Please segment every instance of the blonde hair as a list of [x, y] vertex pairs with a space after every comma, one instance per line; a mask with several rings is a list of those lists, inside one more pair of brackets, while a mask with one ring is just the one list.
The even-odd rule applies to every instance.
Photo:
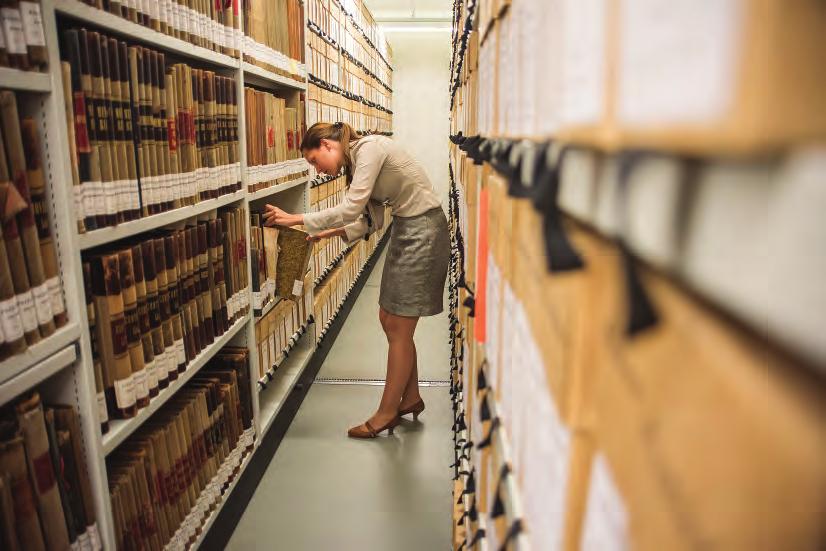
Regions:
[[348, 124], [342, 122], [330, 123], [320, 122], [312, 125], [307, 131], [301, 143], [300, 148], [302, 153], [311, 150], [320, 148], [322, 138], [338, 142], [342, 145], [343, 161], [343, 166], [348, 185], [352, 182], [352, 177], [353, 163], [351, 153], [351, 145], [363, 137]]

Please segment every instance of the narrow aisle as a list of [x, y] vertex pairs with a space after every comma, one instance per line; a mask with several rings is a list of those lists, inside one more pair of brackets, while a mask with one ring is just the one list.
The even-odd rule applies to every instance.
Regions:
[[[379, 401], [383, 387], [369, 384], [328, 384], [314, 383], [255, 492], [228, 545], [228, 550], [257, 549], [370, 551], [444, 549], [450, 547], [451, 527], [451, 409], [447, 386], [425, 386], [420, 391], [428, 407], [417, 423], [406, 419], [393, 436], [370, 441], [349, 440], [346, 430], [370, 416]], [[384, 378], [387, 344], [378, 320], [378, 289], [386, 251], [381, 255], [320, 370], [318, 378], [330, 380], [351, 379], [371, 380]], [[447, 314], [421, 320], [416, 336], [421, 380], [447, 380], [449, 369]]]

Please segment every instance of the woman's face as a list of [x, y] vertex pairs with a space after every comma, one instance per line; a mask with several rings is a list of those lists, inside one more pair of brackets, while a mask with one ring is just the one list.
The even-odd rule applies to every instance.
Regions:
[[338, 174], [342, 163], [342, 151], [341, 144], [335, 140], [322, 139], [319, 148], [304, 151], [304, 159], [315, 168], [318, 172], [330, 175]]

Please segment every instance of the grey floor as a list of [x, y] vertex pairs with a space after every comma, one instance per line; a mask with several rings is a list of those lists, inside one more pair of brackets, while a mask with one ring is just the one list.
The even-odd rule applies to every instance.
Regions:
[[[377, 405], [383, 388], [366, 384], [332, 384], [314, 383], [268, 468], [227, 546], [231, 550], [261, 549], [295, 551], [425, 551], [449, 549], [451, 529], [451, 410], [447, 386], [430, 386], [421, 388], [427, 409], [418, 422], [404, 421], [393, 436], [365, 442], [346, 438], [347, 428], [368, 419]], [[378, 320], [378, 294], [380, 277], [385, 255], [381, 255], [319, 372], [320, 379], [384, 379], [387, 345]], [[447, 318], [445, 314], [421, 320], [416, 336], [421, 380], [447, 381], [449, 370]]]

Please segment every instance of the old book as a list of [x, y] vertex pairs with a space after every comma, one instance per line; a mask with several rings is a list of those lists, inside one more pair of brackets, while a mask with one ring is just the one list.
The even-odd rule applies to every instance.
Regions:
[[165, 256], [168, 288], [170, 299], [170, 308], [172, 319], [172, 325], [174, 345], [174, 350], [176, 366], [179, 373], [183, 373], [186, 368], [187, 362], [185, 350], [181, 309], [180, 281], [181, 275], [179, 271], [178, 247], [174, 235], [168, 235], [164, 237], [165, 245]]
[[186, 251], [186, 277], [185, 286], [192, 330], [191, 337], [194, 343], [195, 356], [203, 349], [202, 341], [203, 343], [202, 331], [200, 326], [201, 320], [197, 303], [199, 274], [195, 268], [197, 255], [197, 240], [194, 235], [194, 229], [191, 226], [183, 231]]
[[[76, 63], [73, 59], [74, 40], [78, 40], [80, 90], [84, 99], [83, 104], [79, 105], [80, 94], [75, 89], [75, 109], [77, 118], [80, 107], [85, 107], [86, 113], [85, 121], [90, 145], [88, 179], [84, 179], [81, 171], [87, 230], [106, 226], [106, 208], [102, 169], [104, 162], [102, 156], [109, 153], [103, 147], [106, 141], [105, 129], [99, 129], [98, 110], [98, 99], [96, 95], [92, 71], [91, 36], [85, 29], [79, 29], [77, 36], [67, 33], [67, 42], [70, 46], [69, 53], [71, 63]], [[79, 154], [84, 150], [80, 142], [78, 144]], [[78, 136], [82, 135], [78, 127]], [[82, 163], [79, 169], [83, 170]]]
[[131, 69], [129, 55], [129, 49], [126, 43], [121, 41], [115, 41], [117, 48], [117, 65], [118, 83], [120, 90], [120, 103], [116, 110], [116, 115], [122, 122], [122, 137], [126, 158], [126, 168], [127, 180], [124, 186], [124, 198], [125, 220], [136, 220], [140, 215], [140, 205], [138, 183], [138, 168], [135, 149], [135, 133], [137, 129], [136, 121], [133, 115], [133, 98], [130, 80]]
[[97, 315], [93, 296], [91, 266], [89, 260], [83, 260], [83, 271], [85, 297], [87, 312], [87, 319], [89, 326], [89, 331], [96, 391], [98, 418], [101, 424], [101, 430], [102, 434], [106, 434], [109, 429], [109, 419], [104, 380], [100, 354], [100, 347], [98, 339], [98, 333], [96, 328], [97, 322]]
[[279, 255], [277, 260], [276, 281], [276, 289], [278, 296], [295, 300], [303, 296], [304, 278], [308, 268], [309, 258], [312, 251], [312, 242], [307, 241], [307, 232], [293, 228], [280, 228], [278, 236]]
[[218, 225], [216, 220], [212, 219], [207, 222], [207, 234], [209, 281], [212, 312], [212, 318], [215, 337], [220, 336], [226, 331], [227, 327], [222, 314], [220, 282], [219, 253], [218, 249], [221, 246], [218, 240]]
[[64, 446], [61, 436], [61, 453], [65, 474], [68, 478], [71, 490], [70, 495], [73, 504], [73, 510], [78, 523], [77, 528], [81, 541], [85, 540], [80, 530], [84, 530], [92, 542], [99, 542], [99, 535], [97, 529], [95, 508], [87, 466], [81, 445], [82, 437], [78, 412], [74, 407], [66, 405], [55, 405], [50, 407], [54, 413], [55, 425], [60, 433], [65, 433], [68, 438]]
[[111, 226], [116, 224], [117, 220], [117, 187], [114, 164], [117, 158], [113, 131], [110, 121], [109, 112], [110, 103], [107, 99], [102, 47], [106, 39], [96, 32], [88, 32], [87, 41], [94, 107], [94, 112], [96, 119], [96, 132], [100, 147], [99, 154], [104, 212], [103, 217], [103, 226]]
[[40, 6], [40, 2], [36, 0], [34, 1], [20, 2], [20, 15], [23, 22], [23, 34], [26, 39], [26, 47], [29, 57], [29, 62], [33, 69], [37, 69], [44, 70], [48, 64], [49, 56], [46, 50], [46, 36], [43, 30], [43, 16]]
[[11, 478], [5, 475], [0, 475], [0, 543], [2, 543], [4, 549], [11, 551], [20, 551], [20, 544], [18, 539], [15, 518], [14, 503], [12, 495]]
[[[72, 88], [73, 82], [72, 67], [67, 61], [61, 61], [61, 67], [62, 87], [70, 156], [73, 189], [74, 209], [78, 233], [85, 233], [87, 229], [85, 223], [85, 211], [83, 201], [83, 189], [81, 184], [78, 147], [75, 117], [75, 109]], [[81, 120], [85, 131], [85, 108]]]
[[138, 323], [144, 369], [146, 373], [147, 388], [150, 399], [158, 395], [159, 391], [158, 378], [155, 365], [154, 348], [152, 340], [152, 331], [150, 319], [146, 283], [144, 274], [143, 257], [141, 245], [133, 245], [131, 249], [134, 276]]
[[[69, 497], [69, 488], [60, 453], [61, 447], [61, 442], [65, 445], [69, 441], [68, 433], [62, 432], [59, 439], [55, 426], [53, 410], [45, 409], [44, 414], [48, 444], [48, 452], [53, 472], [56, 473], [55, 482], [64, 516], [69, 544], [76, 547], [78, 543], [78, 524], [72, 504]], [[85, 535], [85, 525], [81, 521], [82, 531]]]
[[162, 116], [166, 119], [165, 134], [165, 140], [168, 145], [168, 154], [171, 183], [174, 187], [174, 208], [179, 208], [185, 204], [186, 194], [182, 185], [180, 160], [178, 150], [178, 137], [176, 123], [177, 106], [175, 88], [175, 80], [170, 70], [166, 70], [162, 76]]
[[28, 117], [21, 120], [23, 143], [27, 165], [26, 175], [30, 193], [30, 199], [34, 212], [39, 241], [44, 273], [56, 327], [61, 327], [67, 322], [67, 318], [60, 281], [56, 250], [48, 217], [45, 207], [45, 184], [40, 151], [40, 143], [35, 121]]
[[169, 288], [169, 282], [167, 278], [165, 247], [164, 238], [160, 237], [153, 240], [156, 273], [163, 340], [164, 344], [164, 363], [161, 369], [165, 368], [170, 382], [178, 379], [178, 369], [175, 351], [175, 346]]
[[55, 329], [52, 301], [42, 260], [37, 226], [35, 218], [35, 206], [44, 220], [48, 230], [48, 218], [44, 210], [42, 187], [42, 180], [37, 205], [33, 204], [29, 189], [26, 161], [15, 94], [9, 91], [1, 91], [0, 96], [0, 108], [2, 116], [3, 136], [7, 154], [8, 167], [14, 184], [24, 202], [29, 204], [17, 214], [17, 220], [20, 230], [20, 235], [25, 253], [26, 265], [37, 317], [40, 334], [44, 337], [51, 335]]
[[18, 541], [21, 549], [42, 551], [46, 549], [46, 544], [40, 526], [40, 519], [32, 481], [29, 475], [23, 438], [16, 434], [9, 435], [3, 434], [0, 438], [0, 473], [4, 473], [10, 485], [13, 502]]
[[8, 60], [10, 67], [28, 71], [31, 67], [28, 54], [28, 49], [20, 6], [18, 0], [4, 0], [0, 5], [0, 19], [2, 20], [3, 32], [5, 40]]
[[[6, 241], [2, 237], [2, 227], [0, 227], [0, 328], [2, 326], [3, 342], [0, 346], [0, 359], [25, 351], [27, 347], [21, 313], [16, 298], [11, 269], [9, 265], [9, 259], [6, 252]], [[2, 193], [0, 193], [0, 199], [2, 199]]]
[[126, 220], [125, 215], [126, 210], [124, 188], [128, 185], [126, 157], [122, 119], [118, 118], [117, 113], [120, 100], [120, 86], [115, 73], [118, 56], [116, 41], [100, 34], [101, 70], [104, 89], [104, 106], [108, 125], [112, 160], [111, 209], [114, 214], [115, 222], [119, 223]]
[[69, 545], [68, 533], [59, 492], [49, 453], [49, 445], [42, 405], [38, 394], [34, 393], [30, 397], [16, 405], [17, 419], [25, 447], [27, 463], [32, 481], [47, 550], [65, 550]]
[[96, 307], [98, 340], [100, 347], [102, 367], [113, 387], [109, 392], [107, 403], [110, 412], [124, 418], [133, 417], [136, 413], [136, 398], [131, 363], [128, 351], [128, 342], [121, 289], [119, 260], [117, 254], [109, 254], [91, 258], [92, 278], [92, 286]]
[[214, 269], [216, 276], [216, 285], [218, 294], [222, 332], [229, 328], [228, 299], [226, 281], [226, 275], [224, 263], [224, 258], [230, 253], [224, 249], [224, 229], [221, 217], [215, 219], [215, 246], [217, 253]]
[[148, 239], [141, 243], [141, 250], [143, 257], [143, 267], [146, 290], [147, 307], [151, 329], [155, 375], [159, 389], [167, 388], [169, 381], [167, 366], [167, 357], [164, 339], [158, 284], [154, 245], [154, 240]]
[[[41, 340], [34, 300], [31, 290], [16, 215], [26, 209], [26, 203], [15, 186], [11, 183], [5, 157], [2, 133], [0, 133], [0, 203], [3, 207], [2, 231], [15, 294], [15, 301], [21, 318], [26, 344], [31, 345]], [[4, 305], [10, 313], [10, 320], [14, 319], [14, 309], [12, 303], [8, 302]]]
[[211, 292], [210, 267], [208, 253], [208, 229], [206, 223], [198, 223], [197, 228], [198, 258], [198, 263], [200, 275], [200, 291], [199, 295], [203, 316], [205, 344], [211, 343], [215, 337]]
[[171, 210], [174, 205], [174, 190], [172, 186], [170, 163], [170, 155], [168, 141], [168, 135], [165, 114], [162, 110], [162, 103], [161, 96], [165, 95], [162, 89], [165, 78], [165, 55], [152, 50], [152, 101], [153, 123], [156, 145], [158, 168], [161, 179], [162, 200], [163, 210]]
[[181, 316], [185, 356], [187, 362], [191, 362], [197, 354], [196, 344], [193, 333], [192, 315], [189, 294], [190, 290], [189, 285], [191, 281], [191, 276], [188, 271], [186, 241], [185, 231], [177, 231], [174, 236], [175, 238], [175, 245], [177, 249], [178, 266], [178, 285], [181, 307]]
[[118, 251], [118, 258], [120, 273], [120, 278], [128, 347], [128, 353], [132, 370], [133, 383], [137, 407], [142, 408], [149, 404], [149, 387], [147, 373], [144, 362], [143, 344], [141, 338], [140, 321], [138, 312], [137, 293], [135, 282], [135, 275], [131, 248]]

